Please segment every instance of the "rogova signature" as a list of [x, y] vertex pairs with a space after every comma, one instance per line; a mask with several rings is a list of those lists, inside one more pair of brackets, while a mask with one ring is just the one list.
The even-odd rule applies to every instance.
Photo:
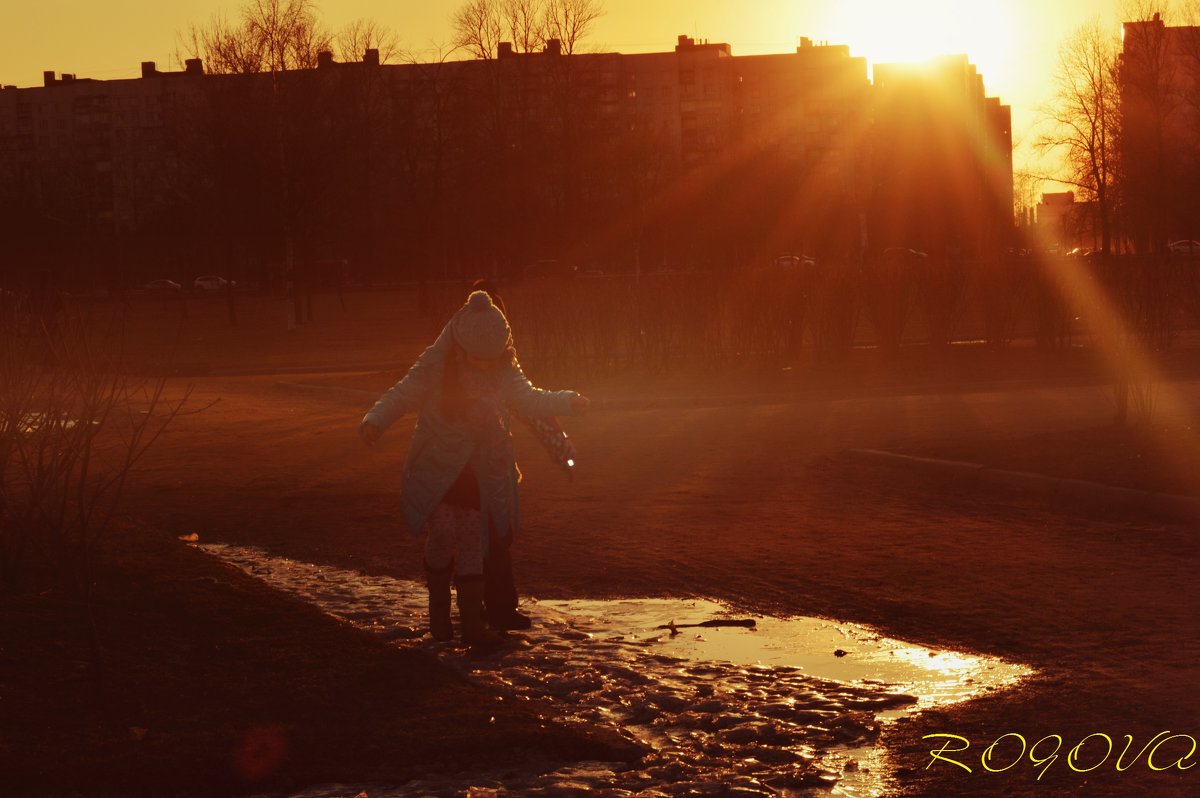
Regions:
[[[1122, 773], [1141, 763], [1151, 771], [1190, 770], [1196, 766], [1197, 739], [1189, 734], [1161, 731], [1137, 749], [1133, 735], [1123, 735], [1124, 743], [1114, 761], [1113, 756], [1120, 746], [1112, 737], [1102, 732], [1094, 732], [1081, 739], [1065, 752], [1066, 766], [1076, 773], [1089, 773], [1107, 765]], [[924, 735], [922, 740], [942, 740], [941, 745], [930, 750], [930, 759], [924, 769], [929, 769], [936, 763], [945, 763], [971, 774], [981, 770], [987, 773], [1003, 773], [1027, 761], [1034, 769], [1040, 769], [1038, 780], [1062, 757], [1065, 741], [1061, 735], [1049, 733], [1031, 744], [1023, 734], [1009, 732], [996, 737], [977, 757], [969, 751], [972, 745], [970, 738], [950, 733], [935, 733]]]

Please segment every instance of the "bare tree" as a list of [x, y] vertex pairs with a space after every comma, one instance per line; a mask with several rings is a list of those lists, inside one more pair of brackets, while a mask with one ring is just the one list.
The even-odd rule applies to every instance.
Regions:
[[526, 53], [539, 51], [543, 47], [546, 37], [546, 25], [545, 14], [539, 0], [501, 0], [500, 4], [506, 32], [515, 50]]
[[1087, 199], [1096, 201], [1101, 232], [1102, 251], [1108, 253], [1112, 245], [1114, 185], [1117, 167], [1117, 140], [1119, 119], [1120, 85], [1118, 78], [1119, 42], [1095, 20], [1076, 30], [1060, 47], [1058, 67], [1054, 77], [1057, 92], [1054, 102], [1041, 111], [1051, 130], [1038, 140], [1037, 146], [1044, 151], [1062, 151], [1064, 158], [1065, 173], [1059, 181], [1078, 188]]
[[[1179, 123], [1175, 129], [1181, 133], [1177, 155], [1180, 167], [1175, 171], [1181, 184], [1189, 189], [1178, 196], [1176, 235], [1186, 238], [1200, 238], [1196, 233], [1200, 228], [1200, 198], [1194, 189], [1200, 179], [1200, 0], [1189, 0], [1180, 11], [1183, 25], [1175, 31], [1179, 51], [1180, 91]], [[1193, 281], [1192, 296], [1200, 296], [1200, 281]]]
[[251, 74], [263, 71], [265, 62], [262, 51], [254, 40], [243, 35], [242, 29], [233, 25], [223, 16], [215, 15], [206, 26], [192, 25], [181, 38], [175, 60], [182, 61], [186, 58], [201, 58], [210, 74]]
[[601, 0], [469, 0], [453, 14], [452, 21], [457, 46], [465, 48], [479, 59], [495, 58], [501, 41], [508, 41], [516, 52], [530, 53], [539, 51], [548, 39], [559, 40], [564, 54], [573, 54], [598, 18], [604, 13]]
[[368, 49], [374, 49], [378, 51], [380, 63], [388, 63], [396, 61], [403, 55], [397, 34], [390, 28], [371, 18], [360, 18], [347, 24], [339, 31], [334, 40], [338, 59], [344, 62], [360, 61]]
[[494, 0], [469, 0], [452, 15], [452, 25], [454, 33], [454, 45], [468, 50], [476, 59], [490, 59], [496, 57], [498, 46], [503, 36], [503, 22], [499, 4]]
[[604, 12], [601, 0], [547, 0], [545, 15], [545, 34], [547, 39], [556, 39], [560, 41], [563, 53], [570, 55], [575, 53], [582, 40], [588, 35], [595, 22]]
[[[1182, 67], [1186, 76], [1181, 99], [1193, 114], [1200, 114], [1200, 0], [1188, 0], [1179, 13], [1185, 26], [1179, 32]], [[1200, 131], [1194, 131], [1199, 137]]]
[[[1131, 112], [1129, 89], [1131, 82], [1128, 41], [1121, 43], [1094, 21], [1078, 29], [1062, 44], [1056, 78], [1057, 102], [1044, 113], [1054, 128], [1038, 142], [1043, 149], [1064, 151], [1066, 174], [1059, 180], [1079, 189], [1086, 199], [1095, 201], [1104, 254], [1110, 253], [1116, 188], [1119, 184], [1125, 197], [1130, 196], [1130, 175], [1142, 172], [1144, 158], [1130, 149]], [[1131, 405], [1150, 408], [1138, 398], [1151, 396], [1153, 386], [1139, 333], [1143, 331], [1145, 314], [1136, 311], [1134, 299], [1142, 294], [1130, 268], [1114, 269], [1111, 263], [1100, 262], [1085, 273], [1075, 261], [1054, 271], [1061, 290], [1077, 297], [1090, 307], [1109, 364], [1116, 405], [1115, 423], [1125, 424]], [[1145, 115], [1139, 112], [1131, 116], [1140, 134]], [[1099, 288], [1096, 279], [1109, 290]]]
[[332, 50], [333, 37], [320, 23], [313, 0], [250, 0], [241, 8], [238, 23], [231, 23], [221, 16], [216, 16], [205, 26], [193, 26], [182, 36], [181, 49], [187, 57], [203, 59], [208, 72], [218, 74], [236, 74], [270, 72], [314, 68], [317, 64], [317, 53]]
[[1028, 227], [1032, 222], [1032, 216], [1038, 202], [1038, 197], [1044, 178], [1026, 169], [1014, 170], [1014, 186], [1013, 213], [1018, 227]]
[[190, 396], [190, 386], [177, 398], [167, 398], [166, 378], [139, 379], [131, 376], [122, 355], [121, 326], [102, 328], [72, 313], [51, 323], [36, 306], [18, 301], [0, 305], [0, 591], [47, 571], [78, 598], [84, 616], [94, 685], [103, 688], [101, 648], [92, 601], [96, 562], [122, 503], [123, 492], [139, 461], [181, 411]]
[[[247, 0], [235, 25], [216, 17], [208, 26], [192, 27], [181, 43], [188, 55], [205, 59], [210, 73], [255, 73], [270, 79], [229, 82], [205, 82], [214, 108], [236, 119], [229, 137], [220, 126], [206, 154], [217, 172], [226, 171], [231, 183], [220, 187], [230, 228], [241, 224], [236, 204], [250, 211], [252, 234], [277, 250], [270, 258], [284, 264], [283, 272], [308, 273], [300, 267], [312, 260], [313, 241], [319, 233], [331, 164], [329, 141], [333, 126], [312, 124], [321, 109], [324, 84], [310, 74], [318, 64], [320, 53], [333, 51], [333, 37], [318, 17], [314, 0]], [[227, 291], [231, 321], [236, 324], [233, 290]], [[238, 158], [246, 168], [234, 172], [223, 167]]]
[[399, 219], [397, 248], [407, 247], [418, 281], [419, 308], [423, 314], [430, 310], [429, 279], [437, 268], [445, 268], [451, 223], [462, 215], [453, 198], [455, 164], [453, 152], [463, 147], [462, 134], [473, 127], [463, 124], [464, 114], [459, 106], [463, 101], [462, 63], [450, 60], [458, 49], [458, 44], [436, 45], [420, 62], [408, 55], [410, 80], [390, 84], [392, 116], [388, 134], [391, 156], [396, 159], [397, 174], [394, 217]]

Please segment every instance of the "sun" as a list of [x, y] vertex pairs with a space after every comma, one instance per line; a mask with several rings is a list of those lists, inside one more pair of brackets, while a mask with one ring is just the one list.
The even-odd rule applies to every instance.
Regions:
[[826, 21], [829, 42], [849, 45], [853, 55], [865, 57], [871, 63], [920, 62], [939, 55], [966, 53], [990, 84], [1006, 84], [1012, 69], [1013, 50], [1011, 10], [1013, 3], [1003, 0], [843, 0], [834, 4]]

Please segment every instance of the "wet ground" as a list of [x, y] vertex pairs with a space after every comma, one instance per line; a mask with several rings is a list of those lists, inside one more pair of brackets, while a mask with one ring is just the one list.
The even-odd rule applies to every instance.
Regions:
[[[556, 795], [804, 795], [879, 796], [892, 786], [887, 751], [877, 744], [881, 726], [923, 709], [951, 704], [1015, 685], [1030, 669], [998, 660], [926, 648], [879, 635], [868, 627], [816, 618], [749, 617], [712, 601], [665, 599], [585, 600], [528, 602], [536, 623], [530, 631], [511, 635], [501, 651], [483, 656], [457, 645], [433, 643], [424, 633], [426, 593], [422, 584], [271, 556], [257, 549], [216, 544], [200, 546], [204, 551], [363, 629], [406, 646], [420, 646], [463, 675], [494, 690], [503, 700], [553, 702], [553, 714], [565, 723], [605, 725], [648, 746], [652, 752], [639, 764], [590, 762], [542, 773], [526, 764], [510, 770], [453, 775], [399, 785], [318, 785], [295, 795], [299, 798], [382, 796], [487, 794]], [[723, 620], [754, 621], [754, 626], [688, 626]]]

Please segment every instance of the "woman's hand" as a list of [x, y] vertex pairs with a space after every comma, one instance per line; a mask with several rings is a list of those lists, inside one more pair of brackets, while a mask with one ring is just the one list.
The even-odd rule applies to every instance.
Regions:
[[359, 428], [359, 436], [366, 446], [371, 446], [378, 441], [382, 434], [380, 428], [375, 424], [368, 421], [363, 421]]
[[582, 415], [586, 413], [590, 406], [590, 401], [587, 397], [577, 394], [570, 399], [571, 408], [575, 415]]

